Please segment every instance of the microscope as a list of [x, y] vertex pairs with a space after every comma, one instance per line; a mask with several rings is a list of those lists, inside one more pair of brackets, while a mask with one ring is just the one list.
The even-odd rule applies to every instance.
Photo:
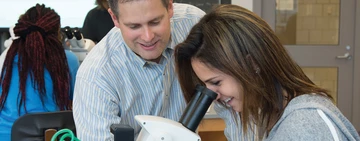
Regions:
[[78, 28], [74, 28], [73, 30], [68, 26], [67, 25], [64, 29], [64, 31], [66, 38], [66, 42], [68, 41], [70, 44], [70, 49], [78, 58], [80, 62], [82, 62], [90, 51], [95, 45], [95, 44], [92, 40], [83, 38], [83, 36], [79, 29]]
[[[216, 98], [218, 94], [214, 92], [201, 85], [196, 85], [195, 92], [193, 97], [186, 108], [179, 121], [175, 121], [161, 117], [148, 115], [138, 115], [134, 117], [138, 123], [142, 128], [140, 132], [136, 141], [201, 141], [200, 136], [196, 132], [197, 128], [207, 111], [209, 107]], [[114, 136], [114, 141], [134, 141], [134, 132], [132, 128], [128, 126], [124, 125], [111, 125], [111, 131]]]

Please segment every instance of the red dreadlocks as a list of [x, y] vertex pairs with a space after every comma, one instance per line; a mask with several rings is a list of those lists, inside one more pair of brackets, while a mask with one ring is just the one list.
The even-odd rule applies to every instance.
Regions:
[[[44, 77], [44, 71], [47, 70], [51, 77], [53, 84], [53, 92], [56, 103], [60, 110], [70, 109], [69, 91], [70, 83], [69, 69], [64, 49], [60, 40], [60, 16], [53, 10], [42, 5], [37, 4], [37, 5], [31, 8], [23, 15], [20, 18], [15, 26], [14, 31], [15, 35], [21, 38], [14, 40], [7, 54], [2, 71], [0, 83], [2, 88], [0, 100], [0, 111], [2, 110], [6, 101], [8, 94], [11, 80], [14, 58], [17, 54], [19, 62], [18, 64], [20, 83], [20, 91], [19, 95], [21, 99], [19, 105], [19, 113], [21, 105], [23, 105], [26, 112], [26, 89], [26, 81], [29, 75], [34, 85], [33, 87], [39, 92], [40, 96], [45, 96], [46, 91]], [[18, 93], [9, 93], [13, 95]]]

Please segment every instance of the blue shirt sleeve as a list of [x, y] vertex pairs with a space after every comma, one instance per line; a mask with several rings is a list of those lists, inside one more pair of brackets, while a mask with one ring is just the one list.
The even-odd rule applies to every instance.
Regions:
[[73, 100], [74, 86], [75, 86], [76, 74], [80, 65], [79, 59], [77, 57], [74, 53], [68, 50], [65, 50], [66, 55], [68, 63], [70, 76], [70, 93], [69, 91], [70, 96], [69, 96], [71, 100]]

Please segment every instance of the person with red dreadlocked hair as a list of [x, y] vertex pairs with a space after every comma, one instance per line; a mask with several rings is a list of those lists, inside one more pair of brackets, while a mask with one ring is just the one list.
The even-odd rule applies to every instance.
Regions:
[[11, 128], [15, 120], [21, 116], [28, 113], [57, 111], [62, 110], [71, 110], [72, 97], [76, 73], [79, 66], [79, 62], [76, 56], [72, 53], [64, 49], [61, 42], [60, 21], [60, 17], [53, 9], [38, 4], [25, 12], [19, 19], [14, 28], [15, 35], [21, 37], [13, 41], [8, 51], [2, 68], [0, 84], [0, 139], [3, 141], [10, 141]]

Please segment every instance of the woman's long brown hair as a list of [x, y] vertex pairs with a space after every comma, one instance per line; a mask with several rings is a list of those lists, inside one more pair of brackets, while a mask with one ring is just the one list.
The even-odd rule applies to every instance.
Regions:
[[[240, 114], [244, 132], [246, 133], [250, 124], [253, 123], [259, 127], [267, 133], [270, 131], [283, 112], [285, 106], [284, 101], [288, 102], [295, 97], [303, 94], [316, 93], [326, 93], [328, 91], [317, 86], [305, 75], [300, 67], [295, 63], [277, 37], [266, 22], [252, 12], [239, 6], [233, 5], [221, 5], [203, 17], [191, 30], [186, 40], [175, 48], [176, 71], [178, 75], [180, 84], [187, 102], [192, 98], [195, 85], [201, 83], [193, 71], [191, 64], [191, 59], [197, 59], [205, 63], [210, 67], [217, 69], [237, 79], [244, 88], [243, 106], [243, 110]], [[288, 98], [283, 95], [284, 91], [288, 93]], [[260, 139], [265, 134], [259, 134]], [[260, 71], [256, 73], [258, 67]]]
[[[1, 84], [2, 90], [0, 100], [0, 111], [2, 110], [6, 102], [7, 96], [10, 94], [15, 95], [19, 95], [20, 99], [19, 108], [19, 113], [22, 104], [26, 112], [26, 83], [29, 75], [34, 85], [33, 87], [38, 91], [40, 96], [44, 97], [46, 93], [44, 73], [47, 69], [51, 77], [53, 85], [53, 93], [56, 103], [60, 110], [70, 109], [71, 102], [69, 98], [70, 80], [69, 73], [69, 69], [64, 49], [60, 40], [60, 16], [53, 10], [42, 5], [37, 4], [37, 5], [27, 10], [25, 14], [21, 16], [14, 28], [15, 35], [21, 38], [14, 40], [6, 56], [1, 76]], [[9, 93], [11, 81], [19, 81], [20, 85], [20, 93]], [[19, 76], [20, 80], [12, 80], [13, 65], [17, 65], [19, 70]], [[14, 59], [17, 55], [19, 64], [14, 64]]]

